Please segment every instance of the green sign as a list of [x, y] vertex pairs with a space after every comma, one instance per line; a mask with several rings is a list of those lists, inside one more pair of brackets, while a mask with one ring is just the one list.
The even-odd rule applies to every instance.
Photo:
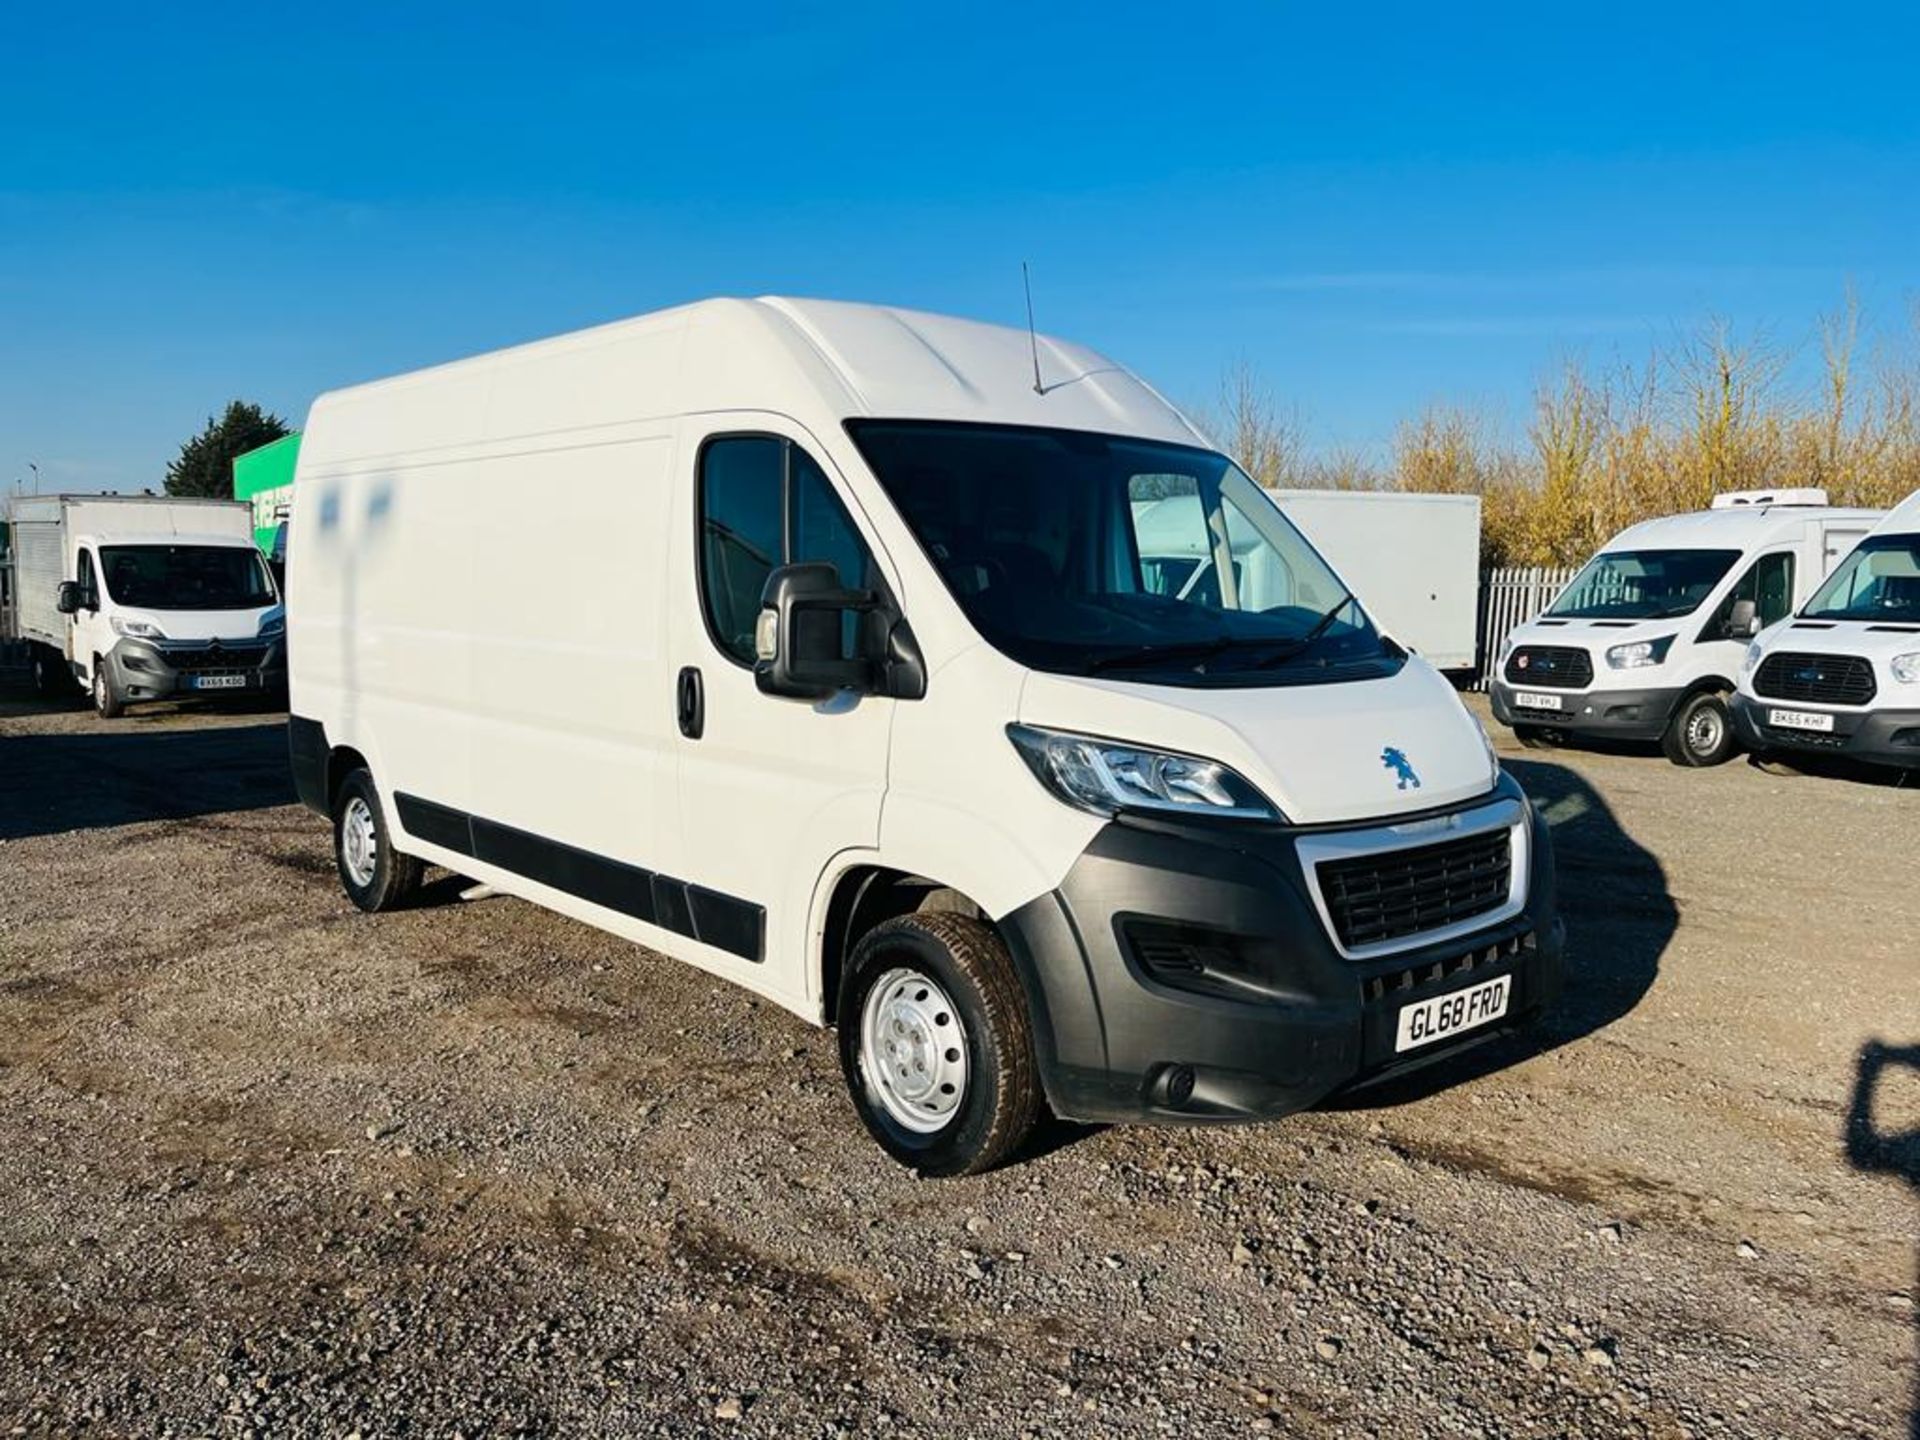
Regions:
[[277, 526], [288, 517], [292, 501], [292, 487], [301, 438], [300, 433], [293, 433], [269, 444], [236, 457], [233, 464], [234, 499], [248, 501], [252, 507], [256, 543], [264, 550], [270, 550]]

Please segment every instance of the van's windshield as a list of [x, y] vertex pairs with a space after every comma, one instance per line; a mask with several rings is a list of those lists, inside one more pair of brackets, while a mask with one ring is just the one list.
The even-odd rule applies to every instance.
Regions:
[[1663, 619], [1690, 614], [1705, 601], [1740, 556], [1739, 550], [1660, 550], [1604, 552], [1594, 557], [1567, 586], [1545, 614], [1557, 618], [1606, 619]]
[[997, 649], [1024, 664], [1058, 673], [1134, 675], [1173, 685], [1246, 685], [1357, 678], [1357, 673], [1387, 673], [1404, 655], [1384, 641], [1332, 571], [1254, 482], [1222, 455], [1197, 448], [1075, 431], [938, 422], [853, 421], [847, 427], [877, 478], [975, 627]]
[[100, 554], [102, 573], [108, 596], [119, 604], [159, 610], [226, 610], [258, 608], [275, 604], [275, 595], [260, 555], [253, 546], [183, 545], [124, 545], [102, 547]]
[[1802, 610], [1802, 618], [1809, 619], [1896, 623], [1920, 623], [1920, 534], [1891, 534], [1865, 538], [1837, 568]]

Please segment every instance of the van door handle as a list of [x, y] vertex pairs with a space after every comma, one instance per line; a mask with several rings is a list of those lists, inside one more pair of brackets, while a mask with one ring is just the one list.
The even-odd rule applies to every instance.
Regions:
[[687, 666], [679, 671], [676, 690], [676, 706], [679, 729], [684, 738], [700, 739], [704, 729], [704, 692], [701, 672], [697, 667]]

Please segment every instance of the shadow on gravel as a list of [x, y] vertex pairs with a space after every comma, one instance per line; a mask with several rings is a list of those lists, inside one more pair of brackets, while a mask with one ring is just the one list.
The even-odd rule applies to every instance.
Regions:
[[284, 722], [266, 721], [257, 724], [190, 730], [152, 730], [123, 722], [110, 732], [0, 736], [0, 839], [10, 840], [96, 828], [285, 805], [294, 801]]
[[[1890, 1070], [1905, 1069], [1920, 1074], [1920, 1044], [1894, 1047], [1875, 1039], [1863, 1046], [1857, 1061], [1853, 1093], [1847, 1119], [1846, 1146], [1848, 1160], [1855, 1169], [1872, 1174], [1887, 1174], [1904, 1180], [1920, 1200], [1920, 1126], [1904, 1131], [1888, 1132], [1880, 1129], [1875, 1116], [1875, 1097], [1883, 1076]], [[1920, 1381], [1917, 1380], [1909, 1431], [1913, 1440], [1920, 1440]], [[1920, 1330], [1916, 1331], [1916, 1345], [1920, 1347]]]
[[1679, 916], [1661, 862], [1623, 829], [1604, 800], [1578, 772], [1551, 760], [1504, 760], [1504, 767], [1518, 780], [1551, 826], [1558, 881], [1558, 903], [1569, 933], [1566, 972], [1561, 998], [1540, 1023], [1517, 1034], [1501, 1037], [1406, 1076], [1331, 1098], [1323, 1108], [1359, 1110], [1398, 1106], [1481, 1077], [1599, 1031], [1632, 1011], [1655, 982], [1660, 960], [1677, 929]]
[[1840, 757], [1797, 753], [1791, 755], [1775, 754], [1763, 757], [1748, 755], [1745, 762], [1750, 766], [1777, 777], [1836, 780], [1873, 788], [1920, 788], [1920, 772], [1896, 767], [1874, 765]]

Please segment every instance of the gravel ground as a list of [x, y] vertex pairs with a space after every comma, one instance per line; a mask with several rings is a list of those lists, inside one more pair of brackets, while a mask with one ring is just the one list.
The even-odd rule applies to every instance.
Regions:
[[1775, 778], [1745, 765], [1685, 773], [1650, 755], [1514, 752], [1504, 757], [1554, 821], [1574, 957], [1567, 997], [1544, 1031], [1384, 1092], [1262, 1127], [1182, 1131], [1054, 1126], [1025, 1162], [977, 1180], [920, 1182], [879, 1155], [845, 1102], [829, 1036], [688, 969], [512, 899], [462, 903], [442, 878], [419, 909], [374, 920], [351, 909], [333, 878], [324, 824], [291, 803], [278, 715], [153, 710], [110, 725], [14, 691], [0, 697], [0, 1432], [135, 1434], [1341, 1435], [1920, 1436], [1914, 1389], [1916, 1204], [1920, 1202], [1920, 893], [1913, 884], [1920, 793], [1844, 779]]

